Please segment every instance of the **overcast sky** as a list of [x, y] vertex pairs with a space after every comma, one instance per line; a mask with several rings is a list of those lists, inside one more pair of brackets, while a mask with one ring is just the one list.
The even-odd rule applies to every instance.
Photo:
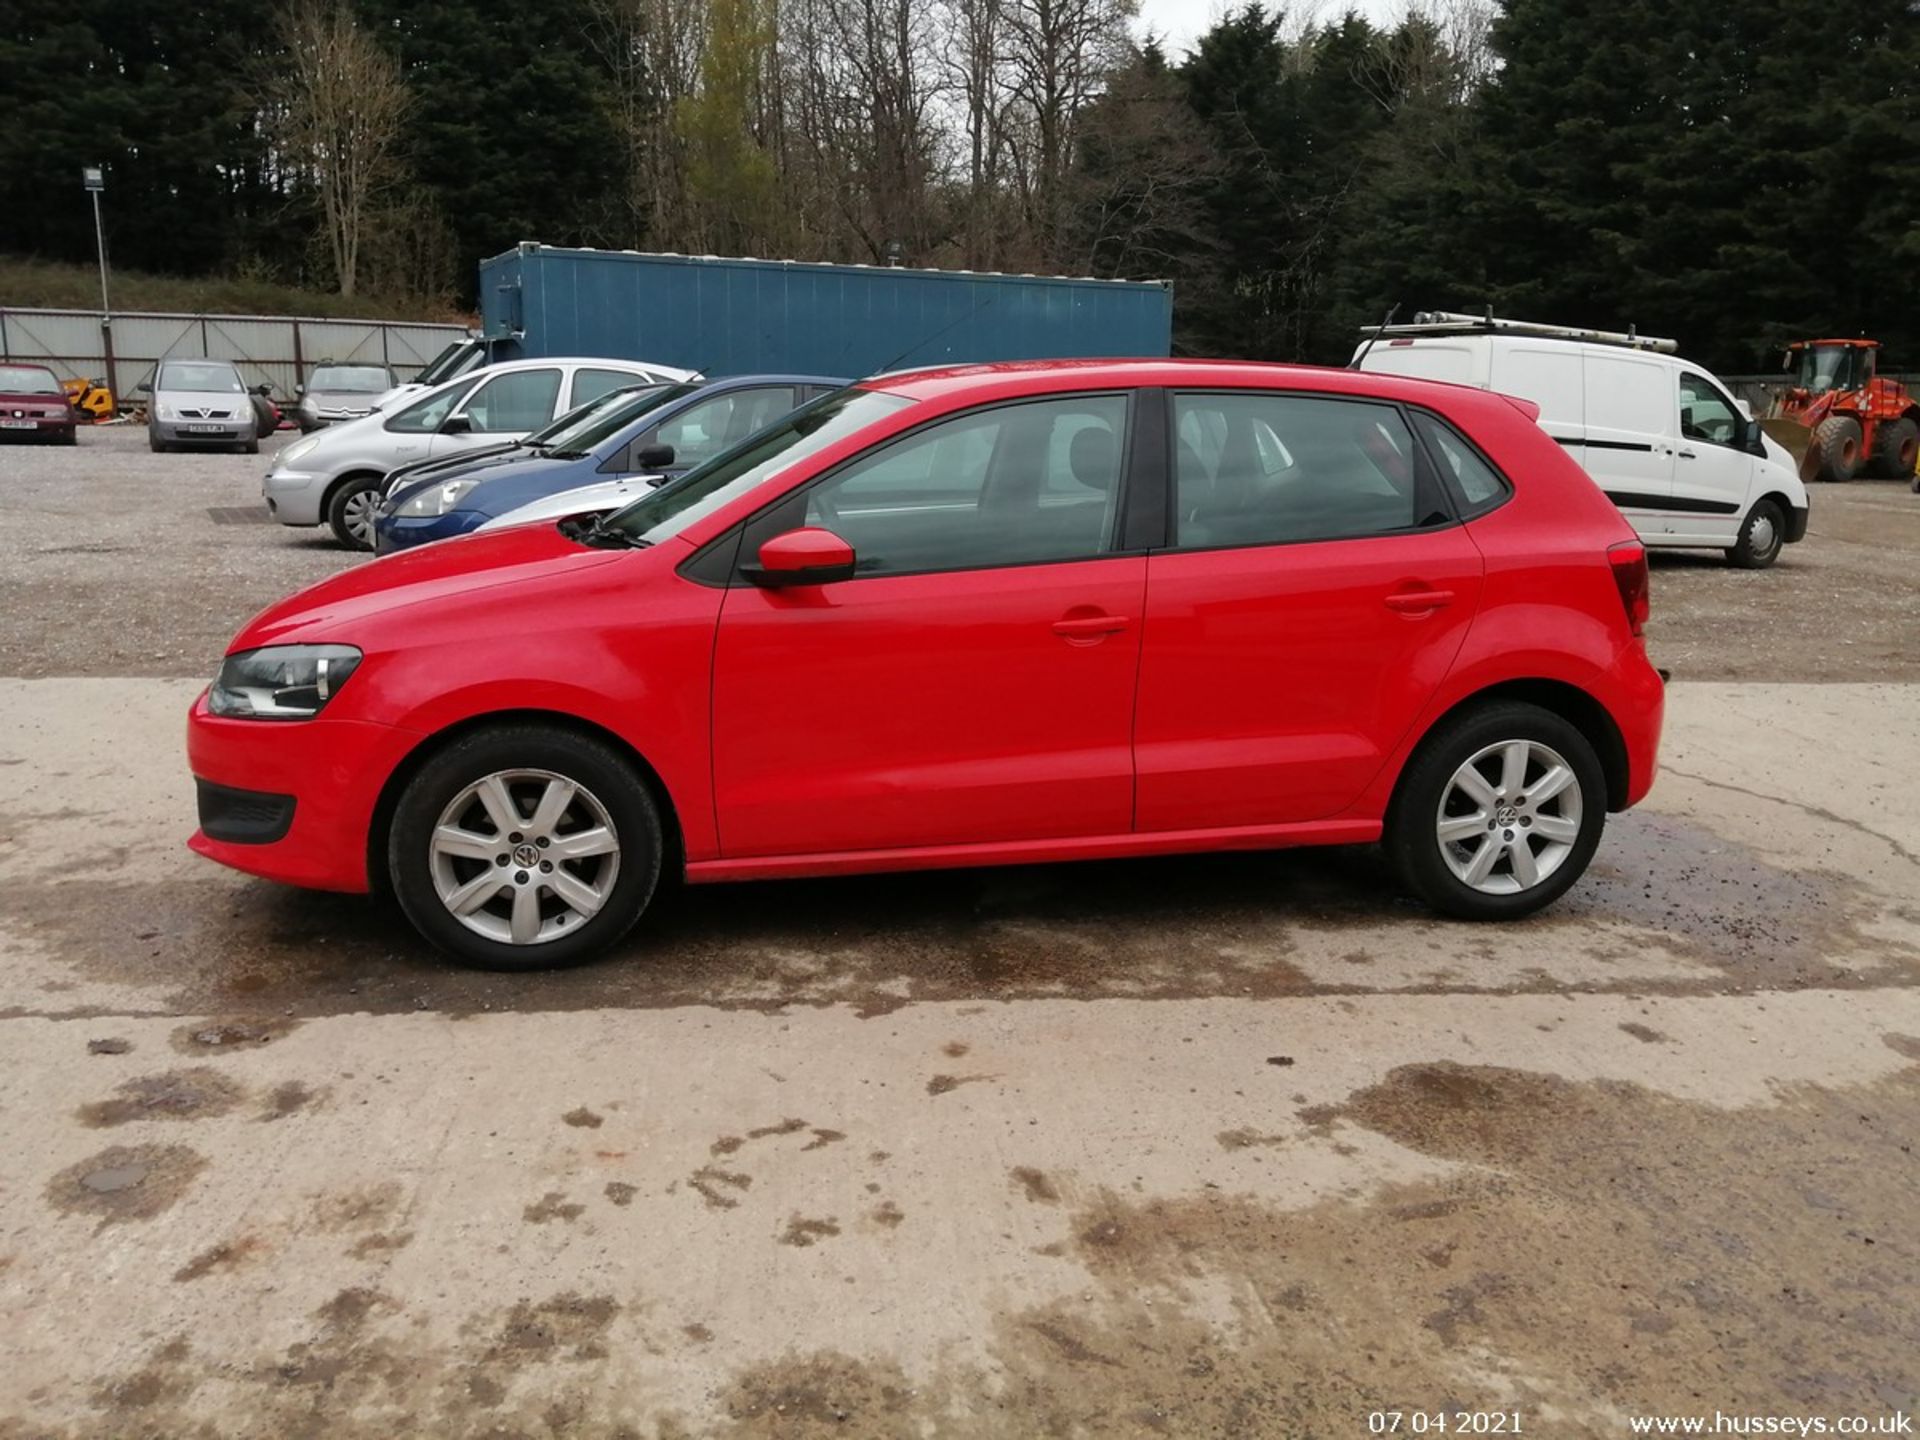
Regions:
[[[1139, 20], [1135, 32], [1143, 36], [1149, 31], [1162, 36], [1168, 53], [1176, 58], [1224, 12], [1241, 8], [1240, 0], [1151, 0], [1141, 0]], [[1408, 9], [1407, 0], [1298, 0], [1283, 7], [1290, 12], [1311, 8], [1324, 17], [1333, 17], [1352, 9], [1377, 22], [1397, 20]], [[1277, 7], [1269, 2], [1269, 11]]]

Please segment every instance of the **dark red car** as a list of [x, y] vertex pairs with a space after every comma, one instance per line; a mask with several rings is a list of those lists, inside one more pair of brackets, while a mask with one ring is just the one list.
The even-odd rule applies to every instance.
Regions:
[[472, 963], [515, 969], [582, 959], [626, 934], [666, 876], [689, 882], [1382, 841], [1407, 886], [1441, 912], [1480, 919], [1527, 915], [1572, 886], [1598, 846], [1606, 812], [1636, 803], [1652, 783], [1664, 692], [1640, 638], [1648, 601], [1644, 551], [1612, 504], [1517, 402], [1476, 390], [1353, 372], [1247, 364], [1129, 361], [1014, 364], [890, 374], [831, 395], [599, 523], [538, 524], [421, 548], [343, 573], [273, 607], [245, 627], [189, 720], [189, 760], [199, 788], [200, 854], [288, 883], [353, 892], [387, 886], [430, 940]]
[[53, 371], [41, 365], [11, 361], [0, 362], [0, 437], [46, 438], [65, 445], [75, 444], [79, 417], [72, 407], [65, 390]]

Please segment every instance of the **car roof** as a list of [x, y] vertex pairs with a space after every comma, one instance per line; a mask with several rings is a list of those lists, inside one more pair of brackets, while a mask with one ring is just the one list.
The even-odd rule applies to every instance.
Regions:
[[1358, 397], [1475, 408], [1490, 393], [1473, 386], [1334, 367], [1252, 361], [1164, 359], [1086, 359], [1004, 362], [919, 369], [882, 374], [856, 382], [862, 387], [916, 401], [999, 398], [1120, 387], [1211, 388], [1272, 388], [1349, 395]]

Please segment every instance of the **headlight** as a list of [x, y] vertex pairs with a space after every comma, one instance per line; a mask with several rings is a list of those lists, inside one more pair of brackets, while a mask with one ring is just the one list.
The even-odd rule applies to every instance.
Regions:
[[403, 503], [395, 513], [409, 517], [427, 517], [445, 515], [468, 493], [480, 483], [476, 477], [452, 480], [429, 486]]
[[314, 450], [320, 442], [320, 436], [303, 438], [286, 447], [280, 454], [280, 463], [285, 464], [296, 462]]
[[156, 406], [158, 418], [169, 422], [177, 418], [172, 407], [165, 403], [160, 403]]
[[293, 645], [266, 647], [229, 654], [208, 693], [208, 708], [213, 714], [230, 717], [284, 720], [297, 720], [315, 717], [353, 673], [363, 657], [357, 648], [339, 645]]

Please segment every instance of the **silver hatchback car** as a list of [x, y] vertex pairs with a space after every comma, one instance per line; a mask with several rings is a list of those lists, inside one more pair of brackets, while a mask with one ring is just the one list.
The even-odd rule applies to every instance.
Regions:
[[300, 400], [295, 412], [300, 431], [307, 433], [332, 423], [359, 418], [372, 412], [381, 396], [397, 384], [392, 371], [384, 364], [323, 361], [316, 366], [300, 391]]
[[245, 453], [259, 453], [257, 420], [252, 398], [234, 365], [223, 359], [173, 359], [161, 361], [151, 382], [142, 382], [138, 388], [148, 394], [148, 426], [150, 450], [161, 453], [178, 445], [219, 445], [240, 447]]

